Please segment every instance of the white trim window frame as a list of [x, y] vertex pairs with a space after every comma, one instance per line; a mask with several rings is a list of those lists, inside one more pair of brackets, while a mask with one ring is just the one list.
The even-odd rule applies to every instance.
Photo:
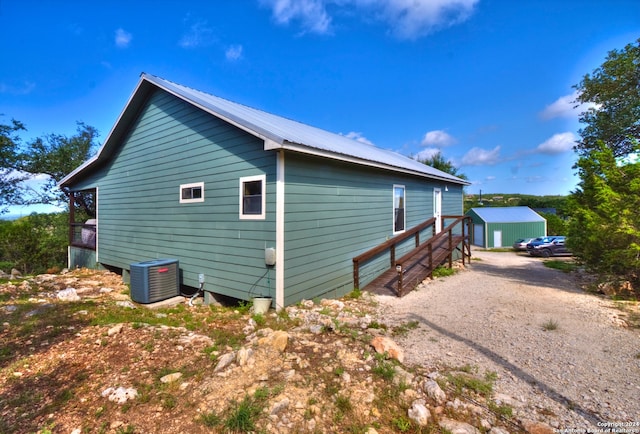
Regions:
[[204, 182], [196, 182], [198, 183], [181, 184], [179, 188], [179, 203], [195, 203], [204, 202], [205, 200]]
[[242, 220], [264, 220], [266, 216], [266, 174], [253, 176], [241, 177], [239, 181], [239, 218]]
[[393, 184], [393, 235], [405, 232], [406, 228], [406, 190], [405, 185], [401, 185]]

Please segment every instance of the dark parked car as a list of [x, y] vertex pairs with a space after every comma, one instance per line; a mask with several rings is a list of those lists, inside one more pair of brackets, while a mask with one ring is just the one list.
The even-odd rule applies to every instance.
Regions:
[[530, 255], [546, 257], [562, 255], [571, 255], [571, 252], [567, 248], [565, 244], [566, 238], [565, 236], [551, 236], [547, 237], [541, 237], [536, 239], [527, 245], [527, 250]]

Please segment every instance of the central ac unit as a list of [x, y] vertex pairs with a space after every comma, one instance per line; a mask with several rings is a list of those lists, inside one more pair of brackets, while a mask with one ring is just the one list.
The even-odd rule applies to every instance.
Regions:
[[179, 261], [176, 259], [158, 259], [148, 261], [130, 264], [130, 279], [131, 299], [136, 302], [145, 304], [152, 303], [168, 299], [179, 295]]

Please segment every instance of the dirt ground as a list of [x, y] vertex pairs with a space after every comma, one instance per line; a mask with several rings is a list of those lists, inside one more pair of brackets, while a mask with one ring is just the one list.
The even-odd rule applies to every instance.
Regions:
[[[548, 412], [551, 426], [577, 429], [598, 428], [598, 423], [617, 422], [640, 423], [640, 338], [638, 302], [615, 301], [600, 294], [584, 292], [586, 277], [577, 272], [567, 273], [543, 266], [544, 259], [530, 257], [526, 253], [496, 252], [473, 249], [471, 267], [453, 276], [425, 282], [419, 289], [400, 299], [393, 297], [380, 297], [381, 311], [387, 321], [395, 322], [416, 321], [421, 325], [399, 341], [407, 351], [407, 363], [427, 366], [470, 365], [499, 373], [497, 391], [513, 398], [521, 417]], [[550, 258], [568, 262], [572, 258]]]
[[[264, 324], [255, 324], [246, 310], [182, 304], [162, 311], [128, 307], [129, 296], [118, 275], [77, 270], [65, 275], [46, 275], [0, 285], [0, 433], [189, 433], [230, 431], [219, 418], [242, 409], [245, 397], [262, 395], [269, 405], [254, 432], [367, 432], [366, 427], [377, 426], [377, 432], [438, 432], [437, 425], [428, 425], [427, 431], [407, 428], [406, 415], [392, 413], [393, 408], [407, 408], [372, 371], [379, 368], [364, 337], [383, 325], [405, 331], [395, 337], [405, 352], [404, 367], [426, 373], [465, 366], [480, 372], [497, 372], [495, 395], [514, 408], [516, 419], [542, 421], [554, 428], [590, 429], [599, 423], [639, 421], [640, 363], [639, 331], [630, 319], [638, 313], [637, 304], [617, 302], [580, 290], [574, 275], [543, 267], [542, 260], [512, 253], [474, 251], [472, 265], [453, 276], [428, 281], [401, 299], [381, 296], [288, 310], [289, 319], [270, 312]], [[226, 354], [266, 338], [255, 331], [287, 329], [290, 345], [284, 355], [267, 346], [253, 345], [252, 364], [216, 372], [216, 366]], [[121, 394], [133, 388], [138, 396], [124, 403], [111, 400], [120, 387]], [[56, 294], [74, 287], [79, 300], [61, 302]], [[431, 407], [433, 414], [457, 415], [452, 406]]]

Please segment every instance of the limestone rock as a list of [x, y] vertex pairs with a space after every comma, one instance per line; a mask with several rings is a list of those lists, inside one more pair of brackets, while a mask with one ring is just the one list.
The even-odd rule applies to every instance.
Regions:
[[176, 372], [164, 376], [159, 379], [163, 383], [171, 383], [181, 378], [183, 374], [180, 372]]
[[117, 324], [109, 329], [107, 333], [108, 336], [113, 336], [120, 333], [121, 332], [123, 328], [123, 324]]
[[280, 401], [275, 403], [272, 408], [270, 414], [273, 415], [277, 414], [288, 408], [290, 403], [288, 398], [284, 398], [284, 399]]
[[218, 372], [224, 369], [232, 363], [236, 358], [236, 354], [233, 352], [225, 354], [221, 357], [220, 358], [215, 368], [214, 367], [214, 372]]
[[480, 431], [478, 429], [467, 423], [449, 419], [447, 418], [440, 418], [439, 426], [447, 430], [453, 434], [480, 434]]
[[428, 409], [427, 409], [423, 400], [416, 400], [408, 411], [408, 417], [420, 426], [426, 426], [428, 423], [431, 415]]
[[122, 404], [131, 399], [135, 399], [138, 395], [137, 390], [132, 388], [128, 388], [120, 387], [117, 388], [109, 387], [102, 392], [101, 396], [108, 398], [109, 401], [115, 402], [119, 404]]
[[288, 344], [289, 334], [285, 331], [278, 330], [258, 340], [259, 345], [270, 346], [279, 351], [283, 353]]
[[436, 381], [430, 379], [423, 382], [423, 390], [429, 398], [433, 399], [438, 405], [443, 404], [446, 400], [446, 395], [444, 391], [440, 387]]
[[390, 357], [397, 360], [402, 364], [404, 360], [404, 352], [400, 346], [396, 342], [391, 339], [387, 337], [381, 336], [377, 336], [371, 340], [371, 345], [373, 346], [377, 353], [383, 354], [386, 353]]
[[59, 291], [56, 295], [59, 300], [64, 301], [78, 301], [80, 300], [80, 296], [79, 296], [74, 288], [69, 287], [63, 290]]
[[244, 347], [239, 350], [238, 351], [236, 357], [236, 361], [240, 367], [241, 366], [251, 365], [252, 363], [253, 350], [249, 348], [244, 348]]

